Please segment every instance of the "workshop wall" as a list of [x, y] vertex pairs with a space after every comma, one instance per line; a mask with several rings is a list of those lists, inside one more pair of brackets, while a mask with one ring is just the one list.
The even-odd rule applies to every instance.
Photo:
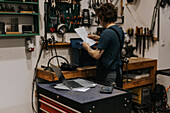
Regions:
[[167, 6], [165, 8], [161, 8], [160, 13], [161, 11], [160, 15], [161, 13], [160, 18], [160, 37], [159, 46], [158, 59], [159, 69], [166, 69], [170, 68], [170, 59], [169, 61], [170, 55], [170, 51], [169, 53], [170, 45], [170, 34], [169, 30], [170, 26], [170, 6], [165, 5]]
[[[124, 5], [124, 11], [125, 19], [124, 30], [127, 30], [129, 28], [133, 28], [135, 33], [136, 26], [141, 27], [149, 27], [150, 29], [151, 23], [153, 10], [156, 3], [156, 1], [148, 0], [150, 1], [146, 0], [137, 0], [134, 4]], [[157, 40], [154, 44], [150, 42], [151, 45], [150, 46], [149, 50], [146, 49], [145, 52], [145, 57], [148, 58], [156, 58], [157, 60], [158, 56], [158, 44]], [[136, 45], [136, 40], [135, 37], [131, 43], [135, 48]], [[139, 49], [136, 53], [136, 51], [134, 51], [135, 55], [140, 56], [138, 57], [142, 57], [142, 54], [139, 54]], [[156, 28], [157, 30], [157, 22], [155, 26], [154, 37], [157, 37]]]
[[0, 87], [1, 91], [0, 96], [0, 113], [31, 113], [31, 106], [30, 102], [31, 98], [31, 85], [33, 72], [35, 65], [35, 64], [37, 57], [37, 53], [38, 53], [37, 49], [32, 53], [26, 53], [25, 50], [25, 38], [11, 38], [9, 39], [1, 39], [0, 42], [0, 74], [1, 72]]
[[[35, 48], [34, 52], [29, 53], [25, 51], [25, 38], [6, 38], [0, 39], [0, 69], [1, 73], [0, 86], [1, 91], [0, 96], [0, 113], [32, 113], [31, 106], [31, 98], [32, 82], [34, 71], [35, 66], [39, 53], [41, 45], [40, 44], [41, 41], [40, 36], [43, 36], [44, 36], [44, 0], [39, 0], [40, 10], [40, 35], [33, 38], [34, 44], [35, 44]], [[138, 2], [136, 5], [132, 5], [124, 6], [124, 10], [125, 22], [122, 28], [125, 30], [130, 27], [132, 27], [135, 29], [136, 25], [150, 27], [151, 20], [154, 4], [155, 6], [155, 1], [151, 0], [138, 0]], [[160, 43], [162, 39], [163, 40], [161, 44], [157, 42], [151, 46], [149, 50], [146, 51], [145, 57], [152, 58], [158, 58], [158, 68], [165, 68], [169, 67], [170, 62], [169, 58], [170, 54], [167, 50], [168, 50], [170, 46], [168, 36], [170, 35], [167, 29], [169, 28], [167, 23], [169, 19], [170, 10], [166, 12], [170, 7], [161, 10], [161, 24]], [[43, 51], [43, 53], [40, 61], [39, 66], [46, 65], [48, 60], [51, 56], [49, 49], [48, 51]], [[69, 49], [57, 49], [59, 55], [62, 55], [70, 61], [70, 56]], [[72, 37], [79, 37], [73, 33], [67, 33], [65, 36], [67, 42]], [[92, 27], [88, 29], [88, 32], [92, 32], [96, 30], [96, 27]], [[58, 41], [62, 39], [55, 34], [53, 34]], [[83, 4], [86, 1], [86, 0], [82, 0]], [[87, 7], [84, 5], [82, 5], [82, 8]], [[51, 37], [51, 34], [48, 34], [48, 37]], [[133, 44], [135, 47], [135, 40]], [[140, 56], [138, 52], [135, 53]], [[154, 36], [157, 36], [156, 32]]]
[[[170, 47], [170, 41], [169, 37], [170, 33], [167, 29], [169, 29], [170, 23], [170, 16], [169, 18], [170, 12], [170, 6], [166, 5], [166, 7], [164, 8], [160, 8], [160, 30], [159, 41], [155, 41], [155, 43], [150, 43], [150, 47], [148, 51], [148, 49], [145, 49], [145, 57], [148, 58], [154, 58], [158, 59], [158, 70], [170, 68], [170, 59], [169, 61], [170, 53], [168, 51]], [[136, 26], [141, 27], [149, 27], [150, 29], [154, 6], [156, 5], [156, 1], [150, 0], [136, 0], [138, 1], [134, 4], [128, 5], [124, 5], [125, 24], [123, 26], [124, 30], [125, 30], [131, 27], [135, 30]], [[157, 37], [157, 19], [156, 17], [156, 21], [154, 33], [154, 37], [158, 38]], [[134, 53], [140, 57], [142, 57], [142, 54], [139, 54], [139, 51], [135, 51]], [[135, 41], [134, 39], [131, 45], [136, 46]]]

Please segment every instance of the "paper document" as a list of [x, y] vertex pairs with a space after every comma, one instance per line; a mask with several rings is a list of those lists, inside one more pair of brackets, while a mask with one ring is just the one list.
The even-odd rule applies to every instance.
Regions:
[[89, 43], [90, 46], [94, 45], [96, 42], [93, 40], [89, 38], [88, 39], [88, 34], [85, 28], [86, 27], [79, 27], [81, 28], [77, 28], [75, 29], [76, 33], [80, 36], [80, 39], [81, 37], [83, 41], [87, 43]]
[[[66, 87], [63, 83], [58, 83], [60, 84], [56, 84], [56, 86], [53, 87], [57, 89], [71, 90], [70, 88]], [[72, 89], [72, 91], [77, 91], [84, 92], [90, 89], [91, 88], [80, 87], [82, 88], [76, 88]]]

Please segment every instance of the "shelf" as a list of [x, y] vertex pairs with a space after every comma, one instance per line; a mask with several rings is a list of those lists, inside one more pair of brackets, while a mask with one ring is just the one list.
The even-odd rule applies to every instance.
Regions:
[[70, 43], [65, 43], [60, 42], [56, 43], [54, 44], [56, 45], [48, 44], [49, 48], [50, 47], [54, 46], [58, 48], [70, 48], [71, 47]]
[[[48, 44], [49, 47], [56, 46], [58, 48], [70, 48], [71, 47], [71, 43], [65, 42], [67, 43], [57, 42], [59, 43], [55, 43], [55, 45], [52, 44]], [[98, 43], [98, 41], [95, 42]], [[94, 48], [96, 48], [95, 46]]]
[[132, 81], [127, 83], [128, 82], [124, 82], [123, 85], [123, 89], [129, 89], [141, 86], [148, 85], [152, 84], [153, 86], [154, 80], [154, 79], [150, 77], [144, 77], [146, 78], [136, 79], [132, 79]]
[[32, 4], [33, 6], [33, 4], [37, 5], [39, 3], [37, 2], [26, 2], [14, 1], [0, 1], [0, 3], [6, 3], [19, 4]]
[[38, 33], [34, 33], [30, 34], [0, 34], [0, 37], [5, 37], [18, 36], [35, 36], [40, 34]]
[[[152, 35], [150, 34], [135, 34], [137, 38], [138, 37], [143, 37], [147, 38], [148, 37], [152, 37]], [[157, 37], [153, 37], [154, 42], [155, 41], [159, 41]]]
[[[39, 4], [39, 0], [32, 0], [32, 2], [27, 1], [25, 2], [21, 0], [4, 0], [0, 0], [0, 3], [4, 8], [8, 6], [12, 7], [13, 10], [11, 11], [0, 11], [0, 15], [3, 17], [1, 21], [3, 22], [3, 33], [6, 32], [6, 34], [0, 34], [0, 37], [15, 37], [30, 36], [34, 36], [39, 35]], [[14, 29], [8, 31], [6, 26], [10, 24], [12, 25], [12, 22], [14, 23], [11, 18], [15, 18], [13, 17], [17, 18], [17, 22], [16, 21], [15, 26], [17, 25], [18, 27]], [[26, 24], [31, 25], [32, 25], [32, 28], [28, 28], [24, 27], [25, 28], [21, 28], [18, 26], [24, 25]], [[29, 21], [24, 21], [23, 18], [28, 18], [29, 16]], [[9, 35], [6, 31], [12, 32], [11, 35], [10, 33]], [[20, 21], [23, 20], [22, 24], [18, 22], [19, 21]], [[27, 6], [30, 7], [28, 11], [27, 10], [28, 8], [26, 9]], [[23, 32], [28, 32], [28, 34], [26, 33], [24, 34]], [[16, 33], [13, 32], [11, 31], [17, 31]], [[17, 33], [18, 31], [22, 31], [22, 32]], [[28, 31], [32, 31], [31, 33]], [[8, 22], [10, 22], [11, 20], [11, 23]], [[21, 7], [18, 7], [19, 6]]]
[[38, 17], [39, 13], [24, 13], [12, 12], [0, 12], [0, 14], [5, 15], [37, 15]]

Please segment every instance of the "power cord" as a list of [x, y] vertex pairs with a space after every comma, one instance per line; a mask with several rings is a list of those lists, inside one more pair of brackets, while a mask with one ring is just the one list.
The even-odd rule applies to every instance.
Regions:
[[[65, 60], [67, 64], [69, 64], [68, 60], [62, 56], [56, 55], [58, 56], [52, 56], [54, 57], [50, 58], [47, 64], [48, 69], [49, 67], [49, 65], [52, 59], [56, 57], [59, 57]], [[59, 67], [61, 66], [59, 65], [58, 65]]]
[[[53, 42], [53, 46], [55, 51], [55, 55], [58, 56], [55, 44], [55, 38], [52, 34], [51, 37]], [[59, 62], [58, 57], [56, 57], [57, 61], [58, 66], [59, 64]]]
[[[43, 50], [45, 46], [46, 42], [44, 38], [42, 37], [41, 36], [42, 44], [38, 58], [36, 64], [35, 68], [34, 73], [32, 84], [32, 92], [31, 99], [32, 109], [34, 113], [37, 113], [37, 111], [35, 110], [33, 101], [34, 97], [34, 92], [36, 82], [37, 83], [36, 79], [37, 81], [37, 76], [36, 78], [37, 74], [37, 70], [38, 64], [40, 60], [42, 53]], [[55, 52], [56, 56], [54, 56], [51, 58], [49, 60], [47, 64], [47, 68], [49, 68], [49, 65], [52, 59], [56, 57], [57, 59], [58, 65], [61, 69], [61, 65], [60, 67], [58, 58], [59, 57], [65, 60], [68, 67], [70, 66], [70, 65], [67, 59], [61, 56], [58, 56], [57, 53], [55, 46], [54, 49], [55, 47]], [[54, 42], [54, 38], [52, 34], [53, 46], [55, 43]]]
[[[52, 39], [50, 38], [49, 37], [47, 42], [52, 45]], [[54, 46], [51, 46], [51, 56], [53, 56], [53, 54], [52, 47]]]
[[39, 56], [37, 60], [34, 72], [33, 80], [32, 85], [32, 96], [31, 97], [32, 109], [34, 113], [37, 113], [34, 107], [33, 101], [34, 93], [34, 87], [35, 89], [34, 85], [36, 84], [36, 77], [38, 64], [40, 60], [44, 46], [45, 46], [45, 41], [43, 37], [42, 38], [41, 36], [42, 44], [40, 51]]
[[51, 58], [49, 60], [47, 64], [46, 70], [47, 69], [54, 71], [50, 68], [50, 66], [49, 65], [52, 59], [56, 57], [59, 58], [59, 57], [65, 60], [67, 62], [61, 63], [61, 67], [59, 64], [58, 67], [61, 68], [62, 71], [70, 71], [74, 70], [79, 66], [76, 64], [70, 64], [67, 59], [62, 56], [57, 55], [59, 56], [54, 56]]

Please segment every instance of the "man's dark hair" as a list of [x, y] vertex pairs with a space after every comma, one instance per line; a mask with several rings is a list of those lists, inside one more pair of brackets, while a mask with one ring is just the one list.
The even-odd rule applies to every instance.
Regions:
[[102, 4], [99, 8], [95, 9], [96, 15], [97, 16], [102, 20], [102, 17], [104, 17], [103, 20], [105, 23], [110, 23], [118, 21], [117, 20], [117, 10], [118, 10], [114, 5], [110, 3], [105, 3], [107, 4]]

